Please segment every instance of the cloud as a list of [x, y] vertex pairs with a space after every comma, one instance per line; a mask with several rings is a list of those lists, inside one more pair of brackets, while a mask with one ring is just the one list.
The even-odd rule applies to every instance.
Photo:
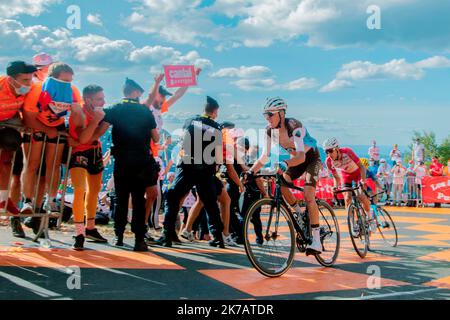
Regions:
[[[216, 0], [207, 6], [203, 1], [163, 0], [134, 0], [134, 12], [126, 18], [125, 24], [135, 31], [158, 36], [170, 42], [200, 46], [208, 39], [216, 42], [215, 50], [220, 51], [236, 48], [243, 45], [249, 47], [267, 47], [277, 42], [299, 41], [308, 45], [322, 48], [359, 47], [373, 47], [379, 44], [385, 44], [417, 50], [418, 48], [429, 51], [441, 50], [450, 51], [450, 25], [447, 20], [450, 13], [450, 1], [390, 0], [359, 0], [285, 0], [281, 1], [265, 0]], [[368, 7], [375, 4], [381, 8], [381, 30], [369, 30], [365, 23], [371, 14], [367, 12]]]
[[4, 54], [10, 52], [15, 53], [17, 49], [23, 50], [23, 48], [30, 48], [37, 43], [39, 39], [44, 38], [51, 34], [51, 30], [46, 27], [41, 25], [35, 25], [30, 27], [26, 27], [20, 22], [15, 20], [5, 19], [0, 19], [0, 47]]
[[129, 61], [136, 63], [149, 63], [157, 64], [161, 65], [168, 64], [173, 64], [178, 65], [183, 64], [194, 65], [197, 67], [204, 69], [210, 68], [213, 66], [212, 62], [208, 59], [202, 58], [197, 51], [191, 51], [184, 55], [179, 51], [171, 47], [165, 47], [157, 45], [158, 46], [145, 46], [145, 47], [136, 49], [130, 52]]
[[187, 119], [194, 116], [194, 114], [190, 112], [183, 112], [177, 111], [179, 112], [175, 112], [165, 113], [163, 116], [164, 121], [166, 121], [179, 124], [184, 123], [186, 120]]
[[420, 68], [426, 69], [441, 68], [449, 68], [450, 66], [450, 59], [447, 58], [442, 56], [434, 56], [427, 59], [425, 59], [416, 63], [415, 65]]
[[254, 78], [263, 77], [271, 73], [271, 71], [268, 67], [262, 66], [252, 66], [248, 67], [246, 66], [242, 66], [238, 68], [223, 68], [209, 75], [213, 78], [223, 78], [227, 77], [246, 78]]
[[101, 26], [103, 26], [103, 22], [102, 22], [100, 14], [88, 14], [87, 19], [88, 22], [94, 25]]
[[200, 95], [204, 94], [205, 90], [201, 88], [197, 87], [190, 87], [188, 91], [187, 91], [189, 94]]
[[9, 18], [21, 15], [39, 16], [42, 13], [48, 9], [51, 5], [61, 3], [61, 0], [10, 0], [6, 1], [2, 1], [0, 4], [0, 18]]
[[366, 61], [356, 61], [343, 65], [337, 76], [338, 79], [358, 80], [375, 79], [411, 79], [416, 80], [421, 79], [424, 75], [424, 71], [414, 64], [410, 64], [404, 59], [394, 59], [384, 64], [376, 64]]
[[111, 39], [100, 35], [92, 34], [76, 37], [68, 29], [62, 28], [52, 30], [43, 25], [25, 26], [20, 22], [12, 19], [0, 19], [0, 47], [2, 55], [15, 56], [19, 52], [25, 56], [30, 56], [40, 51], [45, 51], [53, 55], [55, 59], [69, 62], [79, 62], [91, 65], [97, 63], [106, 68], [121, 68], [139, 64], [140, 65], [147, 63], [160, 69], [163, 64], [189, 64], [205, 69], [211, 68], [213, 64], [210, 60], [203, 57], [196, 51], [191, 51], [184, 53], [171, 47], [156, 46], [152, 47], [148, 46], [140, 48], [135, 46], [131, 41], [120, 39]]
[[90, 35], [74, 38], [73, 37], [71, 45], [75, 49], [73, 53], [76, 60], [81, 62], [92, 61], [104, 62], [107, 61], [116, 61], [120, 62], [125, 61], [130, 53], [135, 47], [129, 40], [112, 40], [105, 37], [91, 34]]
[[206, 12], [198, 8], [202, 1], [200, 0], [191, 1], [179, 0], [137, 0], [132, 2], [139, 4], [134, 8], [134, 12], [124, 20], [124, 25], [129, 27], [132, 31], [141, 32], [147, 34], [153, 34], [167, 41], [179, 44], [188, 44], [198, 46], [201, 44], [200, 38], [209, 37], [218, 29], [213, 22], [208, 18]]
[[301, 90], [305, 90], [313, 88], [318, 85], [317, 80], [312, 78], [301, 78], [285, 83], [278, 84], [272, 76], [272, 78], [252, 79], [241, 79], [236, 81], [230, 82], [234, 85], [240, 89], [246, 91], [262, 91], [285, 90], [290, 91]]
[[275, 80], [271, 78], [267, 78], [269, 79], [243, 79], [232, 82], [231, 83], [240, 89], [246, 91], [274, 90], [276, 85]]
[[316, 87], [318, 84], [316, 79], [303, 77], [286, 83], [280, 84], [276, 82], [275, 77], [272, 73], [271, 69], [265, 66], [242, 66], [238, 67], [223, 68], [211, 74], [210, 77], [215, 78], [238, 78], [239, 80], [232, 81], [231, 83], [240, 89], [246, 91], [260, 91], [281, 90], [285, 90], [289, 91], [310, 89]]
[[336, 75], [336, 78], [319, 90], [321, 92], [325, 92], [336, 91], [345, 88], [352, 87], [353, 83], [358, 81], [375, 80], [384, 80], [388, 79], [401, 80], [421, 80], [426, 74], [425, 69], [450, 68], [450, 59], [442, 56], [434, 56], [411, 64], [404, 59], [395, 59], [383, 64], [377, 64], [367, 61], [354, 61], [343, 65]]
[[318, 83], [316, 79], [312, 78], [307, 78], [303, 77], [296, 80], [291, 81], [285, 84], [280, 85], [280, 88], [291, 91], [298, 90], [303, 90], [310, 89], [314, 88], [318, 86]]
[[231, 121], [232, 120], [238, 120], [236, 121], [243, 120], [247, 120], [251, 118], [251, 116], [247, 114], [237, 113], [235, 113], [230, 116]]
[[108, 72], [111, 70], [108, 68], [104, 68], [104, 67], [85, 65], [87, 66], [80, 66], [78, 70], [79, 72], [88, 73], [103, 73]]
[[329, 83], [321, 88], [319, 91], [320, 92], [328, 92], [337, 91], [341, 89], [351, 87], [353, 86], [351, 82], [346, 80], [342, 80], [334, 79]]

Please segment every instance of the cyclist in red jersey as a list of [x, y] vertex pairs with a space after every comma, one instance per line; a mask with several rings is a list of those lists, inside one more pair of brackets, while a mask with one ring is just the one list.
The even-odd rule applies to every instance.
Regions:
[[[348, 148], [340, 148], [337, 138], [332, 137], [323, 142], [323, 148], [326, 154], [327, 154], [326, 165], [328, 169], [332, 174], [334, 178], [334, 185], [336, 188], [340, 186], [343, 188], [348, 188], [358, 183], [365, 184], [366, 176], [366, 169], [352, 149]], [[359, 197], [365, 211], [368, 213], [370, 212], [370, 201], [364, 194], [360, 194]], [[344, 196], [346, 208], [351, 204], [351, 192], [345, 192]]]

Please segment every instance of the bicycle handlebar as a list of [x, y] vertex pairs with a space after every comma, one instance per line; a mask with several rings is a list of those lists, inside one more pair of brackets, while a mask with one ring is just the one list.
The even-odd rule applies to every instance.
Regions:
[[[265, 174], [254, 174], [250, 176], [250, 178], [254, 180], [254, 179], [261, 178], [269, 180], [270, 179], [280, 179], [282, 185], [290, 189], [294, 189], [303, 192], [305, 188], [295, 186], [295, 185], [285, 180], [281, 174], [277, 173], [269, 173]], [[248, 180], [249, 176], [246, 172], [244, 172], [240, 174], [242, 177], [247, 176]]]

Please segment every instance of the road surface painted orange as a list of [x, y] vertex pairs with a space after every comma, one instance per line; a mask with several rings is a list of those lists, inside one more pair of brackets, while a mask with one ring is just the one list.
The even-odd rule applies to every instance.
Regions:
[[448, 277], [442, 278], [434, 280], [431, 281], [424, 284], [424, 285], [437, 287], [439, 288], [446, 289], [450, 289], [450, 276]]
[[81, 268], [105, 268], [128, 269], [172, 269], [179, 270], [184, 268], [170, 261], [160, 257], [150, 252], [144, 253], [138, 253], [130, 251], [114, 250], [107, 250], [103, 251], [95, 250], [76, 251], [69, 249], [50, 249], [28, 248], [15, 248], [12, 251], [10, 247], [0, 247], [0, 266], [44, 267], [49, 268], [56, 268], [67, 267], [75, 265]]
[[[445, 250], [432, 253], [425, 256], [420, 257], [419, 260], [441, 261], [443, 261], [450, 262], [450, 249], [446, 250]], [[450, 270], [450, 264], [449, 266], [449, 272]]]
[[[285, 295], [319, 292], [328, 292], [345, 290], [366, 289], [369, 275], [350, 272], [333, 268], [313, 267], [307, 268], [293, 268], [281, 277], [269, 279], [265, 277], [253, 269], [241, 269], [199, 270], [199, 272], [207, 276], [248, 294], [257, 297]], [[409, 283], [382, 278], [380, 283], [381, 287], [400, 286], [407, 285]]]
[[411, 230], [423, 231], [431, 233], [439, 233], [450, 234], [450, 227], [449, 225], [429, 224], [419, 224], [421, 225], [416, 225], [408, 227], [405, 228]]

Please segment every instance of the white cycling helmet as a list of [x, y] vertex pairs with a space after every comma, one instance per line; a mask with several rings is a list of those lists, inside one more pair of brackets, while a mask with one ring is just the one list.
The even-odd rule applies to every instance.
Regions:
[[324, 150], [328, 150], [330, 149], [337, 148], [339, 147], [339, 143], [337, 139], [334, 137], [324, 140], [323, 145], [322, 145]]
[[285, 111], [287, 108], [287, 104], [285, 100], [279, 97], [277, 97], [273, 98], [267, 99], [266, 103], [264, 107], [264, 113], [270, 112], [274, 112]]

